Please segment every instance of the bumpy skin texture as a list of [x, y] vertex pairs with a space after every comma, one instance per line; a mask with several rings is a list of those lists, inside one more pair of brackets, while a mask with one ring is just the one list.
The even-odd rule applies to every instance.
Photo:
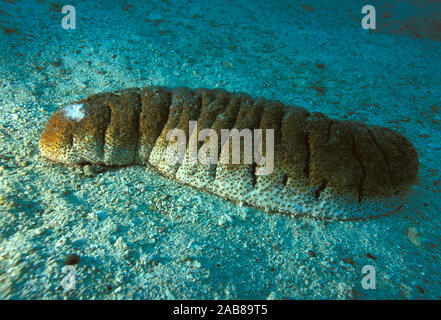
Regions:
[[[180, 182], [215, 194], [228, 199], [271, 211], [297, 215], [310, 215], [322, 218], [345, 219], [367, 218], [387, 214], [401, 208], [406, 191], [415, 183], [418, 170], [418, 156], [412, 144], [400, 134], [390, 129], [348, 121], [333, 120], [320, 113], [310, 113], [305, 109], [259, 98], [255, 99], [244, 93], [230, 93], [223, 90], [153, 87], [120, 90], [113, 93], [97, 94], [56, 111], [46, 125], [40, 139], [40, 153], [51, 160], [71, 165], [89, 163], [113, 166], [148, 163], [166, 176]], [[183, 129], [189, 138], [189, 124], [192, 120], [198, 122], [197, 134], [204, 128], [214, 129], [220, 138], [221, 129], [274, 129], [275, 154], [273, 171], [270, 175], [256, 176], [256, 164], [206, 164], [196, 163], [170, 164], [165, 157], [169, 142], [165, 139], [168, 131], [175, 128]], [[204, 146], [205, 142], [198, 142], [198, 149]], [[219, 158], [222, 151], [219, 138]]]

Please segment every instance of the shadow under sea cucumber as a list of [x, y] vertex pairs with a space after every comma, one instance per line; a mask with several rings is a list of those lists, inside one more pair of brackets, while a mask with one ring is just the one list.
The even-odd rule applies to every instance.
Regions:
[[[51, 160], [70, 165], [91, 163], [112, 166], [136, 164], [151, 165], [162, 174], [179, 182], [214, 194], [227, 199], [272, 211], [295, 215], [307, 215], [328, 219], [360, 219], [383, 215], [397, 210], [403, 205], [407, 191], [415, 182], [418, 171], [418, 156], [412, 144], [398, 132], [387, 128], [350, 121], [343, 121], [331, 119], [321, 113], [311, 113], [304, 109], [261, 98], [255, 99], [244, 93], [231, 93], [220, 89], [152, 87], [132, 88], [109, 93], [100, 93], [58, 109], [48, 121], [40, 137], [39, 145], [41, 154]], [[204, 129], [213, 129], [220, 136], [221, 129], [274, 129], [274, 170], [269, 175], [255, 175], [260, 164], [225, 164], [181, 163], [171, 164], [166, 156], [166, 151], [171, 142], [167, 140], [167, 133], [173, 129], [181, 129], [189, 136], [189, 121], [197, 121], [197, 133]], [[199, 147], [208, 142], [199, 142]]]

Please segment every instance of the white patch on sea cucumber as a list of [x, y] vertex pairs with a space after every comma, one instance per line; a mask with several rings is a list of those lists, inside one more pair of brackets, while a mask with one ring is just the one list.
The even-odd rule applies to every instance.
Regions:
[[63, 109], [65, 117], [66, 117], [73, 120], [78, 121], [82, 120], [84, 118], [85, 114], [83, 109], [84, 105], [82, 104], [73, 104], [71, 105], [65, 106]]

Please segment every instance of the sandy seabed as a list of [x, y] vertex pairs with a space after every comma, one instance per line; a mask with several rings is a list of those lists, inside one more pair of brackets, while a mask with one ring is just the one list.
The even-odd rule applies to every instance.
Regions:
[[[0, 297], [4, 299], [416, 299], [441, 298], [440, 239], [441, 77], [441, 44], [435, 24], [420, 24], [418, 19], [411, 20], [415, 28], [406, 27], [404, 14], [376, 0], [378, 29], [375, 33], [361, 28], [361, 11], [364, 1], [238, 1], [71, 1], [77, 16], [75, 31], [61, 28], [61, 2], [45, 0], [0, 0]], [[241, 91], [318, 111], [335, 118], [348, 119], [389, 127], [401, 132], [416, 146], [420, 159], [418, 182], [402, 210], [393, 215], [367, 221], [331, 222], [273, 214], [234, 204], [220, 198], [178, 184], [145, 167], [135, 166], [92, 173], [80, 167], [68, 167], [49, 162], [38, 154], [38, 140], [43, 127], [53, 112], [61, 106], [94, 93], [149, 85], [202, 87]], [[76, 267], [76, 289], [65, 291], [61, 284], [66, 255], [77, 254], [81, 259]], [[373, 265], [376, 271], [376, 290], [364, 290], [361, 285], [364, 265]]]

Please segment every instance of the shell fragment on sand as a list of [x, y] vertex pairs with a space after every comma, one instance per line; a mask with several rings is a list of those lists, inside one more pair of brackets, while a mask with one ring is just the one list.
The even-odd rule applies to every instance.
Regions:
[[[418, 157], [413, 145], [400, 134], [393, 130], [377, 126], [331, 119], [320, 113], [311, 113], [304, 109], [261, 98], [255, 99], [244, 93], [232, 93], [219, 89], [208, 89], [151, 87], [133, 88], [109, 93], [96, 94], [56, 111], [46, 124], [39, 142], [41, 154], [48, 159], [70, 165], [90, 163], [111, 166], [118, 166], [134, 164], [149, 164], [166, 176], [180, 182], [236, 202], [245, 203], [251, 206], [293, 215], [305, 215], [335, 219], [355, 219], [383, 215], [397, 210], [404, 203], [406, 193], [415, 182], [418, 170]], [[188, 137], [205, 129], [213, 129], [220, 137], [222, 129], [274, 129], [274, 168], [271, 174], [255, 175], [261, 164], [192, 163], [187, 162], [171, 164], [166, 156], [166, 152], [172, 141], [168, 141], [167, 134], [172, 129], [182, 129]], [[198, 150], [207, 146], [207, 140], [196, 143]], [[191, 121], [197, 121], [197, 128], [191, 132], [189, 125]], [[219, 140], [218, 157], [223, 150]], [[230, 142], [226, 149], [231, 148]]]

